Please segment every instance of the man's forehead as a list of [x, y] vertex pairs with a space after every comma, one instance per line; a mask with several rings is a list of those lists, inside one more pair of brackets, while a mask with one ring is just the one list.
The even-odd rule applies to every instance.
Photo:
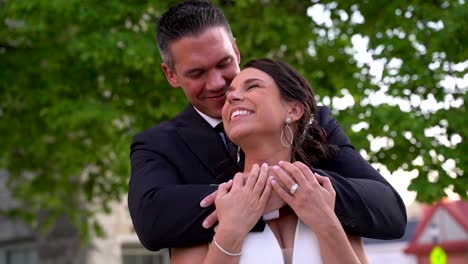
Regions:
[[232, 39], [224, 28], [225, 27], [211, 27], [201, 32], [196, 33], [184, 36], [172, 41], [169, 45], [169, 51], [174, 52], [173, 50], [180, 46], [187, 46], [196, 48], [196, 45], [200, 45], [202, 47], [206, 46], [209, 42], [211, 47], [224, 45], [225, 46], [232, 46], [233, 42]]
[[180, 38], [186, 38], [199, 39], [205, 37], [212, 36], [216, 36], [225, 38], [225, 40], [230, 41], [231, 37], [227, 29], [223, 26], [211, 26], [201, 30], [197, 31], [190, 34], [188, 34]]
[[216, 28], [211, 28], [195, 36], [186, 36], [172, 43], [169, 48], [174, 64], [175, 65], [179, 64], [179, 67], [188, 68], [202, 66], [206, 64], [215, 64], [230, 57], [235, 57], [235, 52], [232, 40], [227, 33], [224, 28], [220, 27], [221, 31]]

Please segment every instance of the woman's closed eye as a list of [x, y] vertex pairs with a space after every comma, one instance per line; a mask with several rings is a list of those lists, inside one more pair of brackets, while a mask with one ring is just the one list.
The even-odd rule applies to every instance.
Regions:
[[246, 88], [247, 91], [251, 90], [251, 89], [259, 87], [259, 85], [257, 84], [250, 84], [252, 85], [248, 85]]

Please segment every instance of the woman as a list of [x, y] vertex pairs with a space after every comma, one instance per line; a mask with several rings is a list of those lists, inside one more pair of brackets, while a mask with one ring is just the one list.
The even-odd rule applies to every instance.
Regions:
[[[244, 151], [245, 155], [244, 173], [237, 173], [232, 181], [220, 185], [215, 203], [219, 221], [213, 241], [210, 245], [204, 245], [183, 249], [172, 249], [172, 263], [366, 263], [366, 258], [359, 238], [346, 236], [334, 212], [335, 193], [328, 178], [315, 174], [304, 164], [334, 154], [334, 148], [325, 144], [324, 131], [312, 120], [316, 107], [314, 96], [307, 82], [289, 66], [283, 63], [267, 59], [249, 61], [243, 70], [236, 76], [226, 94], [226, 100], [223, 110], [223, 122], [226, 132], [230, 139]], [[261, 216], [266, 205], [280, 198], [287, 204], [280, 211], [280, 217], [268, 223], [264, 232], [248, 233]], [[314, 156], [308, 156], [304, 149], [313, 150]]]

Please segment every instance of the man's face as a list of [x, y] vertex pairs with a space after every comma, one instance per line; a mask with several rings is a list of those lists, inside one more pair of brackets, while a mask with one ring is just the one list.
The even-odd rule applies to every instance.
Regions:
[[163, 63], [162, 66], [167, 79], [172, 86], [176, 88], [181, 87], [189, 101], [200, 111], [214, 118], [221, 119], [221, 113], [225, 98], [225, 93], [232, 80], [240, 70], [239, 69], [240, 56], [236, 45], [223, 27], [213, 27], [196, 36], [184, 37], [170, 45], [170, 51], [174, 64], [173, 70]]

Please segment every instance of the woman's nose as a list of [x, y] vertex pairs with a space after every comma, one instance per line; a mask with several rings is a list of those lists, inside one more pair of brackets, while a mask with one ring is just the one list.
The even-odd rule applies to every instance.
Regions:
[[234, 101], [242, 100], [243, 99], [243, 95], [242, 94], [241, 89], [235, 88], [233, 89], [231, 88], [227, 95], [226, 99], [231, 102]]

